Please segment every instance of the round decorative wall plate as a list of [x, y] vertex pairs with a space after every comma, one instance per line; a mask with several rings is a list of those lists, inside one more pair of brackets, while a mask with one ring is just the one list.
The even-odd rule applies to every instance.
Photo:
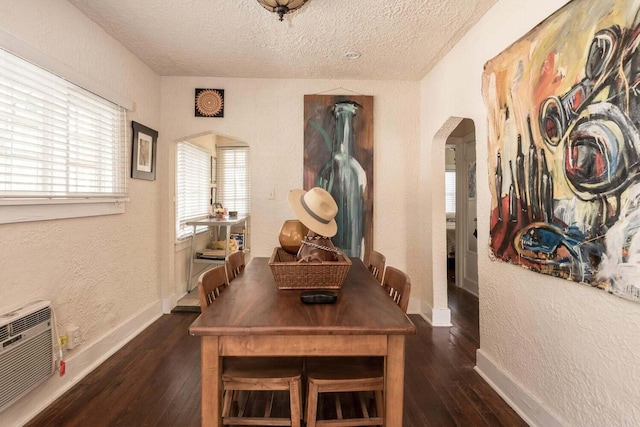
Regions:
[[195, 94], [195, 117], [223, 117], [224, 111], [224, 90], [220, 89], [196, 89]]

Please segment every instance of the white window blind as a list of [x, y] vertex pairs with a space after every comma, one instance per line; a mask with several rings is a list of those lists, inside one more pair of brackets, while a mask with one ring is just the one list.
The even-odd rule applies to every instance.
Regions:
[[445, 209], [446, 213], [454, 214], [456, 211], [456, 171], [445, 171]]
[[[210, 188], [211, 172], [211, 156], [208, 151], [186, 142], [181, 142], [177, 144], [176, 193], [176, 238], [180, 239], [191, 235], [193, 231], [193, 226], [187, 226], [186, 222], [206, 217], [209, 211], [211, 192]], [[201, 227], [198, 232], [207, 227]]]
[[122, 198], [126, 196], [126, 159], [125, 148], [126, 110], [121, 107], [8, 52], [0, 48], [0, 199], [24, 199], [26, 204], [28, 199], [89, 199]]
[[250, 213], [251, 186], [250, 181], [249, 158], [249, 147], [217, 147], [217, 200], [225, 208], [230, 211], [237, 211], [239, 215], [245, 215]]

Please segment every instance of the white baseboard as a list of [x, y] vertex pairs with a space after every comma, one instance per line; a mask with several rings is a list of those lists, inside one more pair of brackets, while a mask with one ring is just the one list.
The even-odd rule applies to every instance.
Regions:
[[163, 308], [160, 300], [149, 305], [97, 340], [89, 345], [81, 345], [76, 349], [68, 352], [65, 358], [66, 372], [64, 376], [60, 377], [57, 371], [47, 380], [27, 395], [10, 406], [0, 414], [0, 426], [22, 426], [38, 414], [112, 355], [161, 316]]
[[475, 370], [518, 414], [526, 423], [533, 427], [562, 427], [563, 425], [558, 419], [537, 401], [534, 397], [518, 384], [507, 374], [494, 364], [494, 362], [479, 348], [476, 353], [476, 363]]
[[436, 327], [448, 327], [452, 326], [451, 321], [451, 314], [450, 309], [446, 308], [442, 309], [436, 309], [432, 308], [428, 303], [422, 302], [421, 307], [420, 314], [431, 326]]
[[162, 299], [162, 310], [163, 314], [170, 314], [172, 309], [176, 307], [179, 299], [176, 294], [172, 294], [170, 297]]

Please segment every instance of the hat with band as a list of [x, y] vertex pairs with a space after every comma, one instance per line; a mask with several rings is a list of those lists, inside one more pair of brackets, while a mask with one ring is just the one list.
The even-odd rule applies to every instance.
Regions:
[[322, 236], [331, 237], [337, 233], [337, 225], [334, 218], [338, 211], [338, 207], [331, 194], [319, 187], [315, 187], [307, 191], [300, 189], [291, 190], [288, 195], [288, 203], [298, 219], [311, 231]]

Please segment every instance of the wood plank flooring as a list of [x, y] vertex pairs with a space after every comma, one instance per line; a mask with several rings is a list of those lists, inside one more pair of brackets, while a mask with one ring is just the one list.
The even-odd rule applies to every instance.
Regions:
[[[27, 426], [200, 426], [200, 339], [187, 335], [187, 328], [198, 315], [189, 313], [178, 313], [163, 316], [30, 422]], [[404, 420], [404, 427], [452, 426], [527, 426], [516, 413], [491, 389], [473, 369], [475, 362], [475, 352], [479, 344], [477, 297], [449, 285], [449, 297], [453, 328], [433, 328], [418, 315], [409, 315], [417, 328], [417, 335], [407, 336], [406, 353]], [[286, 405], [286, 396], [281, 401]]]

